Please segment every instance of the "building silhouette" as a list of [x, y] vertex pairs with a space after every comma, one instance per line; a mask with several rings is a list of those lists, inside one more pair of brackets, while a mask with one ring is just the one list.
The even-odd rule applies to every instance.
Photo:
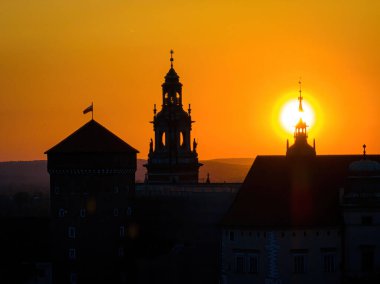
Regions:
[[[198, 183], [199, 164], [196, 140], [191, 137], [192, 120], [190, 104], [187, 113], [182, 107], [182, 85], [174, 68], [172, 55], [171, 66], [162, 85], [162, 108], [158, 113], [155, 105], [153, 120], [154, 137], [149, 146], [146, 182], [135, 185], [136, 157], [138, 151], [116, 136], [93, 119], [46, 152], [50, 177], [51, 223], [51, 251], [54, 283], [135, 283], [254, 283], [277, 284], [300, 283], [375, 283], [379, 281], [380, 261], [380, 155], [367, 155], [364, 148], [363, 155], [317, 155], [315, 146], [308, 143], [307, 123], [300, 119], [295, 127], [294, 142], [290, 147], [287, 141], [286, 155], [280, 156], [257, 156], [243, 184], [211, 183], [208, 175], [206, 183]], [[299, 98], [299, 112], [303, 112], [301, 88]]]
[[[222, 227], [220, 258], [221, 262], [221, 283], [273, 283], [277, 284], [298, 283], [375, 283], [379, 281], [380, 261], [380, 253], [377, 249], [380, 245], [380, 185], [379, 180], [380, 174], [379, 155], [366, 156], [365, 150], [363, 155], [316, 155], [315, 148], [307, 143], [306, 123], [301, 118], [296, 126], [294, 135], [295, 141], [291, 147], [287, 146], [286, 156], [257, 156], [229, 211], [223, 218]], [[302, 97], [300, 92], [298, 111], [302, 111]]]
[[51, 223], [51, 243], [53, 270], [53, 283], [124, 283], [132, 277], [133, 271], [130, 266], [133, 253], [132, 245], [134, 233], [133, 220], [133, 199], [135, 188], [136, 154], [139, 152], [94, 120], [91, 120], [65, 139], [47, 151], [48, 167], [50, 178]]
[[154, 106], [153, 126], [155, 135], [154, 142], [151, 138], [147, 163], [145, 166], [147, 169], [147, 182], [152, 184], [179, 183], [198, 183], [198, 176], [199, 168], [202, 164], [198, 163], [197, 144], [195, 139], [191, 140], [192, 121], [190, 104], [187, 112], [183, 109], [182, 98], [182, 85], [179, 80], [179, 77], [173, 67], [173, 51], [171, 51], [171, 67], [165, 77], [165, 81], [162, 85], [162, 109], [157, 113], [156, 106]]

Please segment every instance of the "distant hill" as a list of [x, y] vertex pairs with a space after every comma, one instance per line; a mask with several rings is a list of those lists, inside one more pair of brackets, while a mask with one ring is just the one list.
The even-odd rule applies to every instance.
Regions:
[[34, 191], [47, 192], [49, 189], [49, 176], [47, 170], [47, 160], [39, 160], [37, 161], [24, 161], [4, 162], [0, 162], [0, 194], [5, 194], [23, 191]]
[[[0, 162], [0, 194], [6, 194], [23, 191], [34, 191], [47, 192], [49, 189], [49, 176], [47, 170], [47, 160], [40, 160], [38, 161], [26, 161]], [[242, 182], [254, 160], [253, 158], [231, 158], [227, 159], [217, 159], [201, 161], [203, 165], [200, 169], [199, 177], [201, 182], [205, 182], [208, 173], [209, 173], [211, 182]], [[146, 170], [143, 166], [147, 161], [142, 159], [138, 159], [137, 163], [136, 182], [143, 182], [145, 177]]]
[[[242, 182], [249, 170], [255, 158], [222, 158], [220, 159], [216, 159], [200, 161], [203, 165], [200, 169], [199, 178], [200, 182], [205, 182], [209, 172], [211, 182]], [[136, 182], [143, 182], [145, 178], [146, 169], [142, 166], [148, 161], [139, 159], [137, 163]]]

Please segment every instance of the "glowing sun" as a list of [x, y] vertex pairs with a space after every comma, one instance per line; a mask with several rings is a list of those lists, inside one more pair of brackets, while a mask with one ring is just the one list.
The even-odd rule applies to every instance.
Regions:
[[300, 118], [307, 124], [309, 130], [314, 124], [314, 112], [312, 108], [306, 101], [302, 101], [303, 112], [299, 112], [298, 108], [299, 106], [299, 101], [295, 99], [294, 100], [288, 101], [282, 108], [280, 112], [280, 120], [283, 127], [287, 132], [293, 133], [295, 129], [295, 125], [296, 125]]

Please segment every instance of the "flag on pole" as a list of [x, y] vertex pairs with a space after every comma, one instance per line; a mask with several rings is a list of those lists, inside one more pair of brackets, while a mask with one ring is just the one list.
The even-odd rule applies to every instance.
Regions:
[[83, 114], [85, 114], [89, 112], [93, 112], [93, 103], [85, 109], [83, 110]]

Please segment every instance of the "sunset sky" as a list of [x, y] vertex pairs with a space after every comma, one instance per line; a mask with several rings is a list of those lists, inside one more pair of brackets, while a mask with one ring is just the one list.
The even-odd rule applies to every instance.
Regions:
[[61, 0], [0, 0], [0, 161], [45, 159], [43, 152], [56, 144], [89, 120], [92, 115], [81, 113], [93, 100], [95, 107], [95, 119], [139, 151], [139, 158], [146, 158], [153, 131], [150, 121], [153, 115], [153, 104], [161, 105], [161, 83], [170, 66], [170, 49], [174, 49], [174, 66], [183, 84], [183, 100], [186, 108], [191, 102], [194, 123], [192, 134], [198, 141], [199, 159], [230, 157], [252, 157], [256, 155], [285, 154], [286, 138], [293, 142], [293, 134], [283, 130], [280, 120], [280, 111], [283, 105], [298, 96], [298, 81], [301, 76], [304, 99], [315, 111], [315, 125], [310, 129], [309, 142], [316, 138], [317, 154], [358, 154], [362, 152], [362, 144], [367, 144], [367, 154], [380, 153], [380, 1], [326, 0], [313, 1], [281, 0], [254, 1], [250, 0], [176, 0]]

